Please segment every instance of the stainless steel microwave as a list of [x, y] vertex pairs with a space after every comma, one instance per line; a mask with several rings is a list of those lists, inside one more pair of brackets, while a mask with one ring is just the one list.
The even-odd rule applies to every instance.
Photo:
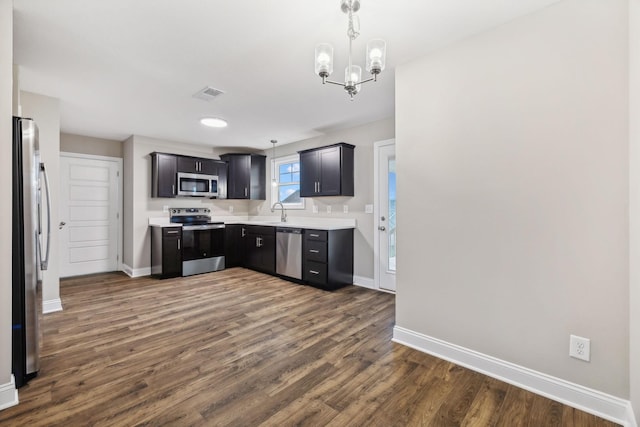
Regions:
[[177, 195], [180, 196], [205, 197], [218, 197], [218, 176], [214, 175], [197, 174], [178, 172], [177, 175]]

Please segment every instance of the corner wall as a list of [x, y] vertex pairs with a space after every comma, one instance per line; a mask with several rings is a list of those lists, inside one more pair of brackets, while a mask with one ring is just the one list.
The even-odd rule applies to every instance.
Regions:
[[629, 120], [630, 128], [629, 164], [630, 170], [630, 286], [630, 394], [635, 414], [635, 419], [640, 422], [640, 362], [640, 310], [640, 0], [629, 0], [629, 52], [630, 102]]
[[[629, 301], [628, 26], [628, 1], [567, 0], [396, 68], [396, 143], [398, 178], [398, 208], [403, 224], [398, 229], [397, 326], [408, 330], [627, 400], [629, 396]], [[591, 362], [585, 362], [568, 357], [569, 334], [591, 338]]]
[[[10, 185], [0, 185], [0, 197], [5, 203], [0, 204], [0, 233], [3, 237], [0, 241], [0, 409], [17, 404], [17, 394], [12, 378], [12, 313], [12, 241], [7, 237], [12, 235], [12, 206], [10, 202], [6, 202], [12, 200], [12, 190]], [[3, 154], [0, 158], [0, 182], [7, 184], [12, 182], [12, 113], [13, 105], [12, 101], [13, 85], [13, 5], [11, 0], [0, 0], [0, 144]]]

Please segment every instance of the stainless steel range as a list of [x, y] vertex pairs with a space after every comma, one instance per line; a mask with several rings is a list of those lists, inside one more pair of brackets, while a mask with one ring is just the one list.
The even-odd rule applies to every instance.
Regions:
[[182, 224], [182, 255], [183, 259], [182, 270], [182, 275], [186, 276], [225, 269], [224, 242], [225, 226], [223, 222], [212, 222], [209, 208], [170, 208], [170, 223]]

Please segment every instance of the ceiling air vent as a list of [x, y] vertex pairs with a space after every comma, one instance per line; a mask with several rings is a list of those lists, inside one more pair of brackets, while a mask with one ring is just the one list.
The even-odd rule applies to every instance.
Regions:
[[199, 99], [207, 101], [211, 101], [212, 100], [216, 97], [224, 93], [223, 91], [207, 86], [193, 95], [193, 97]]

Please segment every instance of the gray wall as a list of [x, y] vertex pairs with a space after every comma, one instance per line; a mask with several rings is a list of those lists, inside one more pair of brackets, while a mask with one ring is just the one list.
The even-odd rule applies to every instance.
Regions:
[[640, 361], [640, 120], [637, 120], [640, 116], [640, 0], [630, 0], [630, 10], [629, 14], [630, 22], [629, 45], [630, 67], [630, 132], [630, 220], [631, 224], [630, 241], [631, 252], [630, 257], [630, 360], [630, 395], [635, 413], [636, 420], [640, 421]]
[[[0, 388], [11, 381], [11, 363], [12, 335], [11, 331], [12, 291], [12, 240], [7, 237], [12, 235], [12, 209], [10, 201], [12, 197], [11, 185], [0, 185], [0, 198], [6, 202], [0, 205], [0, 233], [3, 237], [0, 241]], [[0, 158], [0, 182], [9, 184], [12, 180], [12, 161], [11, 152], [12, 130], [12, 94], [13, 68], [12, 63], [13, 21], [12, 0], [0, 0], [0, 142], [3, 154]], [[7, 403], [2, 401], [13, 397], [3, 392], [0, 398], [0, 404]]]
[[[398, 211], [403, 225], [398, 228], [397, 325], [454, 344], [626, 399], [629, 395], [628, 63], [627, 0], [567, 0], [456, 44], [396, 69], [396, 142], [398, 181]], [[591, 338], [591, 363], [568, 357], [569, 333]]]
[[65, 133], [60, 133], [60, 151], [63, 152], [79, 153], [84, 154], [101, 156], [123, 158], [123, 142], [112, 140]]

